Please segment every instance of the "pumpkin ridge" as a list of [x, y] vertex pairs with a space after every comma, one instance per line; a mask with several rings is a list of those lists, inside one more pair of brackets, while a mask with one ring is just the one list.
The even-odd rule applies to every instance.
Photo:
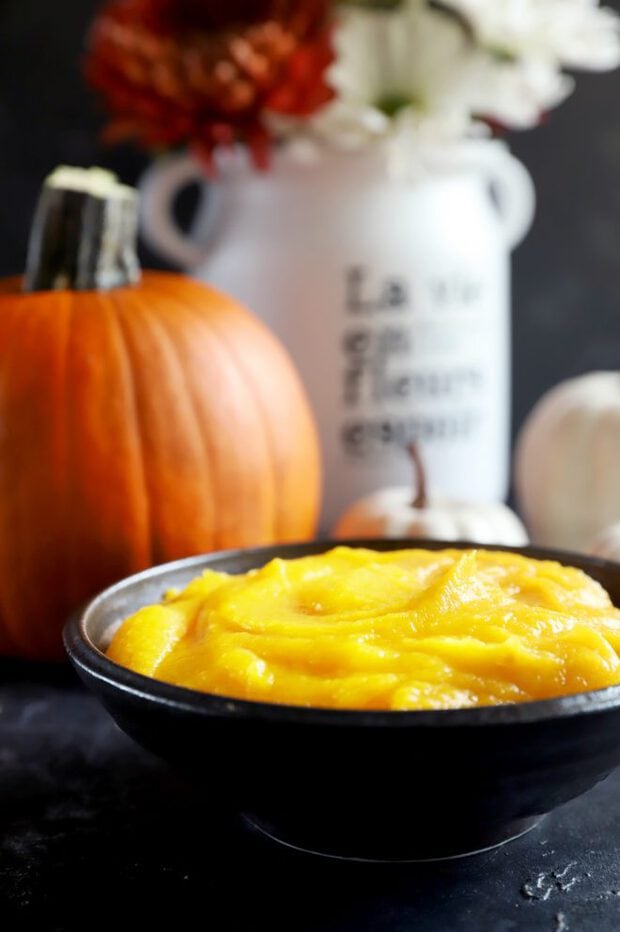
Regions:
[[128, 429], [126, 406], [129, 398], [127, 379], [121, 378], [119, 338], [115, 309], [106, 292], [89, 296], [87, 303], [75, 292], [69, 292], [73, 311], [68, 360], [68, 393], [66, 401], [67, 443], [66, 493], [63, 499], [64, 509], [57, 517], [56, 533], [62, 535], [62, 552], [66, 560], [60, 578], [64, 583], [68, 611], [101, 589], [127, 574], [145, 568], [150, 540], [145, 534], [143, 502], [144, 490], [136, 479], [136, 438]]
[[[61, 654], [59, 647], [54, 650], [42, 606], [46, 604], [44, 595], [46, 584], [45, 569], [37, 574], [24, 593], [25, 577], [34, 551], [31, 547], [20, 545], [20, 536], [30, 537], [36, 532], [37, 544], [47, 532], [55, 530], [53, 514], [50, 521], [50, 510], [59, 507], [60, 496], [55, 497], [43, 514], [35, 512], [37, 502], [30, 497], [30, 488], [24, 485], [24, 472], [20, 469], [20, 483], [9, 492], [13, 504], [13, 519], [9, 511], [10, 532], [1, 535], [2, 541], [9, 541], [9, 556], [0, 553], [0, 562], [6, 568], [3, 577], [10, 576], [12, 586], [17, 588], [17, 594], [2, 592], [4, 628], [16, 653], [28, 657], [33, 656], [32, 643], [39, 645], [39, 657], [58, 659]], [[14, 332], [10, 338], [12, 352], [3, 347], [2, 359], [19, 371], [21, 367], [20, 360], [31, 355], [26, 350], [29, 344], [48, 347], [50, 333], [57, 334], [58, 306], [54, 306], [53, 311], [25, 295], [25, 300], [20, 307], [20, 313], [15, 314]], [[67, 323], [62, 354], [65, 390], [64, 394], [67, 399], [69, 347], [71, 336], [72, 304], [67, 300]], [[27, 448], [27, 458], [32, 458], [35, 453], [47, 459], [51, 451], [48, 444], [37, 449]], [[10, 430], [17, 413], [14, 409], [16, 398], [9, 398], [10, 419], [4, 425]], [[67, 585], [52, 599], [58, 606], [67, 601]], [[67, 551], [58, 549], [56, 540], [52, 540], [52, 558], [60, 556], [61, 561]], [[29, 613], [32, 629], [25, 629], [20, 618], [25, 610]], [[15, 563], [15, 554], [27, 554], [26, 562]], [[43, 356], [52, 368], [54, 355], [46, 352]], [[3, 413], [6, 420], [6, 400], [2, 398]], [[7, 374], [11, 369], [3, 371], [10, 384], [13, 380]], [[39, 439], [33, 430], [32, 437]], [[54, 316], [50, 327], [50, 315]]]
[[153, 562], [153, 509], [144, 452], [143, 436], [144, 432], [140, 418], [137, 400], [137, 389], [132, 362], [126, 335], [121, 318], [121, 306], [116, 294], [113, 289], [105, 294], [105, 298], [110, 305], [112, 312], [110, 316], [118, 338], [117, 343], [123, 356], [123, 368], [125, 373], [127, 389], [125, 412], [131, 411], [133, 427], [136, 437], [137, 463], [136, 468], [140, 476], [140, 485], [143, 491], [145, 536], [144, 544], [146, 560], [146, 566], [151, 566]]
[[216, 472], [215, 463], [216, 459], [213, 448], [203, 424], [203, 419], [197, 403], [181, 357], [178, 345], [161, 317], [157, 317], [156, 325], [169, 344], [171, 355], [174, 360], [180, 376], [179, 381], [184, 387], [185, 396], [188, 403], [188, 410], [191, 410], [196, 427], [196, 434], [201, 452], [201, 458], [205, 466], [204, 474], [205, 478], [204, 484], [211, 502], [211, 526], [210, 530], [211, 540], [210, 549], [221, 549], [220, 532], [221, 523], [218, 519], [220, 504], [213, 491], [213, 485], [212, 478]]
[[[275, 444], [271, 427], [272, 419], [267, 416], [266, 402], [260, 388], [260, 384], [241, 358], [235, 357], [237, 367], [242, 374], [250, 392], [254, 398], [260, 411], [261, 421], [269, 454], [275, 493], [274, 500], [275, 504], [273, 526], [274, 541], [278, 542], [287, 538], [283, 530], [286, 526], [286, 501], [283, 495], [278, 493], [284, 486], [284, 476], [286, 469], [280, 465], [275, 455]], [[257, 324], [257, 331], [261, 332], [261, 338], [265, 332], [269, 336], [274, 336], [266, 325], [252, 315], [249, 315], [253, 324]], [[286, 363], [290, 366], [292, 374], [299, 378], [296, 370], [278, 340], [276, 345]], [[216, 331], [216, 335], [232, 354], [226, 335]]]
[[116, 305], [116, 318], [119, 329], [122, 335], [124, 349], [127, 355], [129, 370], [131, 374], [132, 393], [133, 403], [135, 407], [135, 421], [144, 477], [144, 485], [145, 499], [148, 504], [148, 514], [150, 566], [162, 561], [162, 556], [158, 551], [157, 545], [159, 528], [158, 527], [155, 490], [153, 486], [153, 480], [150, 470], [146, 468], [146, 448], [145, 439], [147, 432], [144, 422], [144, 415], [140, 399], [141, 393], [136, 377], [137, 364], [131, 338], [128, 333], [126, 323], [124, 319], [125, 302]]
[[[156, 313], [144, 313], [141, 300], [136, 302], [142, 311], [141, 325], [143, 333], [148, 326], [161, 348], [166, 360], [174, 365], [175, 375], [175, 386], [181, 387], [188, 402], [181, 405], [188, 413], [188, 418], [191, 422], [191, 429], [196, 440], [196, 446], [201, 460], [205, 467], [210, 465], [209, 459], [203, 440], [200, 423], [195, 404], [188, 391], [184, 369], [178, 357], [174, 341], [161, 320], [161, 306]], [[165, 510], [158, 521], [156, 517], [157, 513], [154, 509], [153, 536], [154, 558], [158, 563], [163, 559], [172, 559], [190, 554], [185, 552], [170, 551], [170, 546], [166, 537], [166, 529]], [[123, 324], [128, 350], [133, 358], [132, 338], [128, 335], [127, 318], [135, 316], [136, 306], [130, 308], [125, 300], [119, 314], [119, 319]], [[215, 500], [209, 482], [200, 482], [201, 487], [207, 490], [212, 503], [211, 516], [215, 515]], [[214, 521], [210, 520], [211, 541], [202, 545], [205, 549], [213, 549], [214, 538], [213, 533]], [[135, 382], [137, 406], [139, 412], [141, 407], [139, 400], [142, 390], [139, 384]], [[156, 500], [155, 492], [151, 488], [150, 493], [151, 503]], [[169, 371], [165, 381], [171, 382]], [[145, 289], [142, 288], [141, 297], [145, 297]], [[201, 470], [201, 474], [206, 473], [206, 469]]]
[[[245, 367], [226, 339], [218, 330], [193, 303], [178, 301], [178, 295], [173, 295], [165, 288], [167, 296], [186, 312], [188, 312], [203, 325], [207, 326], [211, 336], [231, 361], [249, 397], [253, 399], [259, 409], [264, 440], [264, 447], [271, 477], [271, 496], [274, 506], [270, 511], [271, 517], [271, 526], [269, 540], [278, 541], [281, 526], [282, 498], [277, 492], [281, 485], [278, 480], [278, 469], [275, 459], [271, 434], [267, 426], [269, 420], [265, 415], [264, 405], [253, 381], [249, 376]], [[251, 314], [229, 299], [231, 312], [241, 311], [245, 325], [248, 319], [254, 323], [255, 319]], [[163, 291], [160, 280], [158, 284], [158, 291]]]
[[[272, 480], [274, 507], [273, 511], [272, 532], [274, 541], [280, 541], [283, 513], [283, 498], [277, 491], [283, 487], [280, 478], [280, 470], [274, 454], [274, 448], [269, 419], [266, 415], [265, 406], [260, 391], [258, 391], [254, 381], [240, 358], [235, 358], [238, 369], [243, 376], [249, 392], [254, 396], [259, 411], [264, 436], [266, 441], [265, 445], [267, 450]], [[231, 355], [232, 351], [225, 339], [216, 334]]]
[[[72, 361], [76, 355], [72, 349], [76, 333], [76, 321], [79, 317], [75, 313], [75, 305], [72, 292], [67, 291], [69, 314], [65, 375], [67, 388], [63, 413], [65, 424], [65, 473], [66, 479], [65, 496], [65, 508], [69, 514], [73, 513], [74, 508], [79, 506], [75, 499], [75, 486], [72, 480], [75, 470], [75, 458], [74, 453], [76, 442], [74, 435], [74, 421], [72, 415], [72, 396], [74, 388], [72, 384]], [[69, 594], [73, 596], [74, 604], [78, 604], [79, 598], [76, 593], [79, 583], [79, 571], [76, 558], [77, 546], [77, 529], [74, 522], [70, 520], [65, 536], [64, 556], [67, 573], [67, 587]]]
[[[70, 478], [69, 465], [71, 461], [70, 420], [68, 413], [71, 404], [70, 367], [71, 355], [70, 351], [73, 328], [74, 314], [73, 293], [67, 291], [64, 295], [66, 304], [66, 325], [64, 335], [64, 346], [62, 358], [60, 395], [64, 399], [61, 408], [62, 416], [55, 418], [55, 427], [60, 436], [55, 439], [58, 445], [59, 473], [63, 478], [63, 486], [61, 496], [64, 511], [69, 510], [68, 506], [71, 499], [70, 490]], [[70, 570], [68, 574], [69, 584], [68, 589], [70, 593], [74, 587], [74, 573]], [[63, 558], [67, 566], [69, 551], [63, 547]], [[56, 316], [56, 308], [51, 312]], [[56, 299], [60, 298], [60, 294], [56, 294]], [[45, 642], [44, 634], [41, 642]]]
[[[243, 390], [244, 395], [254, 403], [255, 399], [247, 380], [237, 364], [236, 358], [214, 327], [211, 319], [197, 308], [192, 301], [185, 302], [179, 299], [179, 295], [175, 291], [161, 288], [162, 280], [168, 281], [164, 273], [156, 273], [157, 288], [158, 294], [165, 290], [170, 306], [178, 308], [185, 314], [189, 314], [204, 332], [208, 334], [209, 341], [218, 347], [221, 356], [227, 360], [228, 364], [227, 369], [235, 371], [235, 376]], [[266, 454], [265, 458], [271, 468], [271, 456], [268, 443], [264, 443]], [[217, 542], [216, 547], [222, 547], [222, 532], [218, 531], [214, 537]], [[273, 528], [273, 516], [275, 509], [272, 507], [267, 510]], [[214, 497], [214, 515], [219, 507], [219, 500]], [[271, 498], [272, 502], [276, 501], [275, 488], [273, 486]], [[270, 536], [265, 536], [266, 543], [274, 539], [272, 531]], [[204, 302], [204, 293], [201, 286], [199, 296]], [[224, 523], [218, 522], [216, 526], [224, 528]], [[232, 304], [231, 299], [218, 295], [218, 300], [221, 296]], [[267, 432], [262, 431], [264, 438]], [[227, 542], [224, 546], [230, 546]], [[216, 458], [212, 457], [214, 463]]]

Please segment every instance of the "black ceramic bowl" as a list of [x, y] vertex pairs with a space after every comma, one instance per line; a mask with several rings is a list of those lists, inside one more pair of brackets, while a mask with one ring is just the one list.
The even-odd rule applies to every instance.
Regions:
[[[201, 780], [217, 806], [232, 805], [264, 832], [296, 847], [344, 857], [385, 860], [444, 858], [483, 849], [521, 834], [554, 808], [587, 790], [620, 764], [620, 687], [538, 702], [460, 710], [392, 712], [342, 711], [268, 704], [225, 698], [173, 686], [136, 674], [108, 660], [102, 651], [111, 626], [143, 605], [158, 601], [168, 587], [184, 585], [204, 568], [242, 573], [277, 556], [288, 558], [321, 552], [332, 546], [328, 541], [213, 554], [160, 566], [126, 579], [102, 593], [65, 628], [66, 649], [81, 678], [97, 695], [124, 731], [146, 748]], [[504, 548], [581, 567], [602, 584], [620, 606], [620, 565], [585, 557], [529, 548]], [[348, 541], [382, 550], [414, 546], [433, 548], [472, 545], [422, 541]]]

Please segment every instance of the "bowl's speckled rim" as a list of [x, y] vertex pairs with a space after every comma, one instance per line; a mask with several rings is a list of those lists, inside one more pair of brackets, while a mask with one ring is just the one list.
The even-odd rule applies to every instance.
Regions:
[[176, 572], [217, 566], [223, 563], [256, 561], [256, 566], [276, 556], [291, 558], [309, 553], [319, 553], [336, 546], [366, 547], [387, 550], [421, 547], [430, 549], [469, 548], [514, 552], [538, 559], [554, 560], [566, 565], [599, 568], [620, 575], [620, 565], [603, 559], [562, 551], [531, 546], [519, 547], [403, 538], [398, 540], [327, 540], [213, 552], [156, 566], [126, 578], [103, 591], [90, 602], [82, 612], [67, 623], [64, 633], [65, 647], [73, 664], [95, 678], [128, 694], [152, 700], [169, 707], [209, 717], [217, 716], [307, 724], [376, 727], [462, 727], [519, 725], [606, 711], [620, 707], [620, 685], [551, 699], [507, 705], [484, 706], [464, 709], [393, 711], [344, 710], [268, 703], [226, 697], [169, 684], [134, 672], [108, 659], [89, 636], [90, 622], [105, 603], [126, 589]]

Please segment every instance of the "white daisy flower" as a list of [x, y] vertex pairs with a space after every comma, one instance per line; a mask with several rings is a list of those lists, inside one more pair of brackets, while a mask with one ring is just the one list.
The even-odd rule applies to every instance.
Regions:
[[544, 113], [561, 103], [574, 89], [574, 79], [565, 74], [554, 65], [544, 61], [534, 60], [518, 60], [514, 62], [506, 62], [489, 59], [481, 68], [475, 107], [479, 115], [511, 129], [526, 129], [538, 125]]
[[336, 63], [330, 70], [329, 79], [338, 97], [313, 122], [316, 132], [341, 146], [356, 146], [377, 138], [396, 137], [403, 140], [406, 136], [411, 144], [430, 145], [464, 137], [473, 127], [472, 106], [479, 96], [478, 84], [481, 64], [488, 56], [478, 50], [458, 21], [448, 14], [431, 9], [419, 0], [409, 0], [393, 10], [348, 9], [344, 11], [335, 37]]
[[403, 0], [397, 5], [344, 7], [335, 34], [335, 62], [328, 76], [337, 98], [301, 129], [299, 123], [279, 124], [281, 135], [290, 137], [295, 133], [343, 148], [359, 148], [375, 141], [385, 145], [392, 169], [400, 175], [416, 173], [423, 164], [432, 165], [440, 152], [482, 134], [487, 119], [516, 130], [536, 126], [544, 113], [561, 103], [572, 91], [575, 81], [561, 70], [566, 66], [605, 70], [620, 64], [620, 16], [598, 5], [598, 0], [440, 0], [432, 6], [425, 0]]
[[620, 64], [620, 19], [613, 10], [600, 7], [598, 0], [443, 0], [443, 5], [459, 13], [470, 23], [479, 42], [491, 50], [510, 57], [532, 59], [554, 63], [562, 67], [593, 70], [613, 69]]

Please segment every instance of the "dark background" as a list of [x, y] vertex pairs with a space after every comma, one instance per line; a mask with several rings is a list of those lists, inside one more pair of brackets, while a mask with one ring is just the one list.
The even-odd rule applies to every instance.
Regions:
[[[513, 151], [531, 170], [538, 192], [538, 209], [535, 227], [514, 256], [514, 319], [515, 427], [546, 388], [563, 378], [595, 368], [620, 368], [620, 73], [579, 76], [576, 94], [550, 116], [545, 126], [510, 137]], [[147, 160], [144, 155], [130, 148], [107, 150], [97, 142], [102, 116], [80, 76], [80, 56], [88, 26], [98, 0], [0, 0], [0, 275], [22, 271], [28, 228], [40, 180], [58, 163], [107, 165], [119, 171], [127, 182], [136, 182]], [[155, 259], [144, 252], [145, 263], [155, 265]], [[620, 10], [620, 0], [608, 4]]]

